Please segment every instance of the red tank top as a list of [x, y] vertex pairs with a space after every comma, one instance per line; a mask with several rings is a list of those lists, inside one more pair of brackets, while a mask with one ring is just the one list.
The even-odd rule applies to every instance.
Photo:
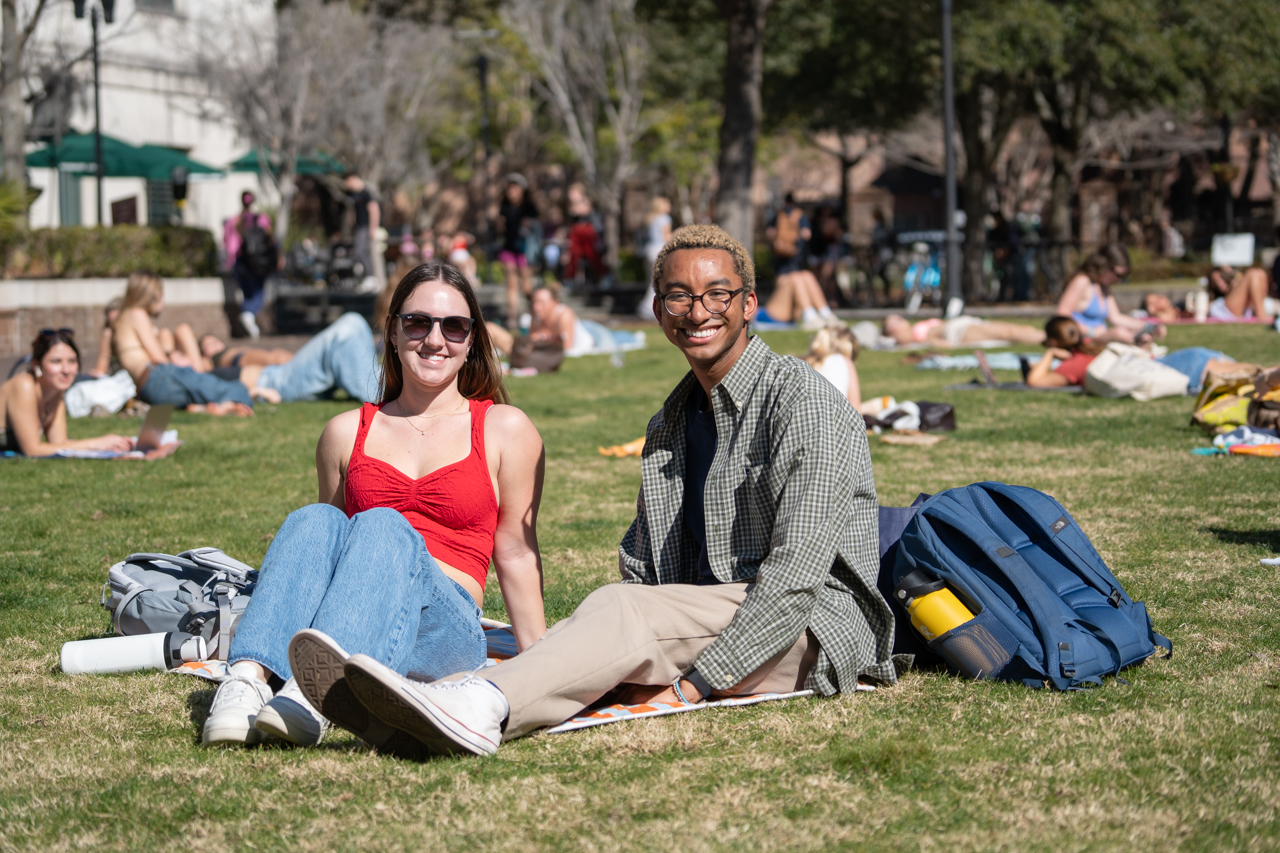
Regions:
[[367, 433], [379, 407], [367, 402], [362, 407], [359, 428], [347, 469], [344, 491], [347, 516], [376, 507], [386, 507], [398, 510], [423, 537], [432, 556], [472, 577], [484, 588], [493, 551], [498, 509], [485, 454], [484, 421], [492, 401], [470, 400], [471, 452], [465, 459], [443, 467], [419, 479], [412, 479], [387, 462], [365, 455], [364, 448]]

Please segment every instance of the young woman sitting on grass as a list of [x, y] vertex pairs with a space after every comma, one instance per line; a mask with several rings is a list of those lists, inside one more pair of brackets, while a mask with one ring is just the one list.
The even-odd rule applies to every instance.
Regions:
[[1088, 337], [1101, 343], [1112, 341], [1143, 344], [1165, 336], [1165, 329], [1163, 325], [1129, 317], [1120, 310], [1110, 288], [1129, 273], [1130, 261], [1126, 248], [1116, 242], [1091, 254], [1065, 285], [1057, 307], [1058, 315], [1073, 318]]
[[129, 277], [121, 310], [112, 329], [112, 346], [121, 365], [130, 375], [138, 390], [138, 398], [149, 404], [169, 404], [218, 415], [230, 414], [253, 415], [251, 391], [238, 381], [226, 381], [214, 375], [197, 370], [194, 365], [202, 365], [202, 357], [193, 335], [187, 334], [189, 352], [184, 349], [180, 364], [166, 352], [153, 321], [164, 307], [163, 282], [158, 276], [146, 273], [134, 273]]
[[[507, 405], [499, 367], [475, 294], [460, 270], [434, 259], [410, 271], [396, 288], [386, 318], [381, 401], [336, 416], [326, 427], [315, 450], [320, 502], [290, 513], [267, 551], [258, 586], [229, 647], [230, 679], [220, 685], [203, 729], [203, 743], [254, 743], [268, 733], [303, 746], [319, 742], [330, 721], [387, 750], [413, 749], [415, 741], [370, 718], [345, 685], [341, 664], [348, 654], [365, 653], [403, 674], [427, 681], [484, 665], [488, 653], [480, 620], [484, 586], [492, 558], [519, 651], [528, 648], [546, 632], [536, 521], [542, 486], [544, 457], [540, 435], [522, 411]], [[299, 685], [293, 671], [326, 673]], [[268, 680], [284, 681], [274, 698]]]
[[3, 428], [0, 432], [0, 451], [8, 451], [28, 456], [48, 456], [64, 449], [86, 449], [125, 452], [132, 449], [134, 440], [113, 434], [83, 440], [69, 440], [67, 436], [67, 413], [64, 396], [75, 380], [79, 369], [79, 352], [71, 329], [44, 329], [33, 342], [31, 367], [0, 385], [0, 410], [3, 414]]
[[[1033, 387], [1060, 387], [1070, 385], [1083, 386], [1089, 365], [1105, 348], [1105, 344], [1087, 338], [1081, 326], [1071, 317], [1055, 316], [1046, 323], [1045, 355], [1029, 370], [1026, 382]], [[1155, 360], [1188, 376], [1188, 394], [1198, 393], [1207, 370], [1220, 372], [1229, 369], [1234, 360], [1220, 352], [1201, 347], [1191, 347], [1170, 352], [1165, 356]], [[1051, 365], [1056, 358], [1060, 361], [1056, 368]]]
[[861, 410], [862, 403], [858, 373], [854, 363], [859, 351], [857, 341], [849, 328], [838, 322], [820, 329], [811, 340], [808, 351], [804, 358], [817, 372], [829, 381], [848, 400], [855, 410]]
[[1213, 298], [1208, 311], [1208, 317], [1227, 322], [1237, 322], [1255, 319], [1270, 325], [1275, 319], [1275, 301], [1268, 299], [1269, 283], [1266, 271], [1260, 267], [1256, 266], [1240, 271], [1228, 266], [1221, 266], [1212, 270], [1208, 277], [1210, 294]]

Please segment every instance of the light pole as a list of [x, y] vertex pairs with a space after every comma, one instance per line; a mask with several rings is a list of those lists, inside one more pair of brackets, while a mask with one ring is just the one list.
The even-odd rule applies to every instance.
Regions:
[[954, 104], [955, 90], [952, 48], [952, 0], [941, 0], [942, 16], [942, 40], [944, 75], [944, 134], [945, 168], [946, 238], [946, 288], [948, 307], [952, 305], [952, 299], [962, 299], [959, 253], [959, 244], [956, 223], [957, 193], [956, 186], [955, 113]]
[[[100, 112], [99, 53], [98, 29], [100, 13], [104, 23], [113, 23], [115, 0], [98, 0], [89, 9], [92, 37], [93, 80], [94, 86], [94, 135], [97, 223], [99, 227], [103, 225], [103, 163]], [[73, 0], [76, 19], [84, 19], [88, 0]]]

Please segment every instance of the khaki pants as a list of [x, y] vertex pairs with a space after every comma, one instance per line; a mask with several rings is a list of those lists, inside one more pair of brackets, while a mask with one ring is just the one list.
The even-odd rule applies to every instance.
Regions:
[[[668, 685], [685, 672], [730, 622], [752, 586], [742, 583], [705, 586], [614, 584], [597, 589], [587, 597], [572, 615], [554, 626], [539, 642], [519, 655], [486, 671], [484, 676], [503, 691], [512, 709], [504, 737], [506, 741], [566, 720], [620, 684]], [[791, 647], [777, 654], [735, 688], [737, 693], [786, 692], [800, 689], [818, 654], [817, 640], [807, 630]]]

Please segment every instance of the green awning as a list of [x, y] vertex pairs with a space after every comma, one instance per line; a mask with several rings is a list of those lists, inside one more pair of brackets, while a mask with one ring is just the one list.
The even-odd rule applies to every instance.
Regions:
[[[192, 159], [178, 149], [156, 145], [134, 146], [116, 138], [102, 135], [103, 177], [139, 177], [158, 182], [171, 181], [174, 167], [185, 167], [190, 175], [221, 175], [222, 171]], [[26, 155], [26, 165], [32, 168], [58, 168], [63, 170], [93, 174], [95, 170], [95, 147], [93, 134], [67, 134], [58, 145], [47, 144], [43, 148]]]
[[[326, 153], [317, 151], [299, 156], [297, 162], [297, 174], [305, 175], [342, 174], [347, 168], [337, 159]], [[248, 172], [259, 174], [264, 161], [272, 173], [279, 172], [280, 158], [278, 153], [261, 149], [252, 149], [228, 165], [228, 170], [234, 172]]]

